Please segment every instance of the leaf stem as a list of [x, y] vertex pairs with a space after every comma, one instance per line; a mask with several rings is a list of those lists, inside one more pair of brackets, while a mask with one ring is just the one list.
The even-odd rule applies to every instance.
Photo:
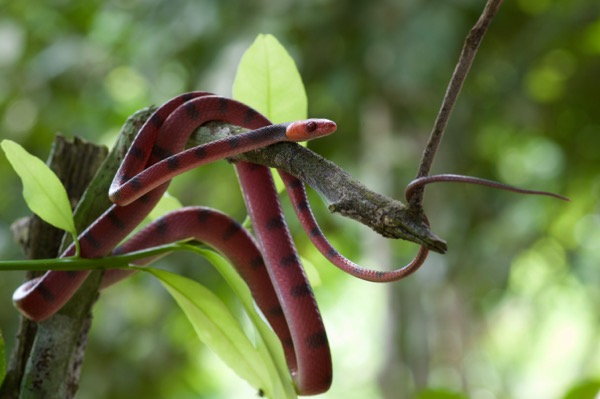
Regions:
[[75, 248], [75, 257], [78, 258], [79, 258], [81, 254], [81, 250], [80, 245], [77, 234], [76, 232], [73, 232], [72, 235]]
[[7, 261], [0, 261], [0, 270], [5, 271], [23, 270], [32, 271], [61, 270], [63, 271], [84, 270], [101, 270], [123, 268], [127, 268], [133, 262], [140, 259], [162, 255], [173, 251], [188, 250], [190, 246], [180, 242], [150, 248], [121, 255], [110, 256], [101, 258], [92, 258], [70, 257], [50, 259], [21, 260]]

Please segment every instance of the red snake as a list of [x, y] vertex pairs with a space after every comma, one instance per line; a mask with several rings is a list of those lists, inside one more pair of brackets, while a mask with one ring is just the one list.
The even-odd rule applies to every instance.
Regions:
[[[304, 141], [335, 132], [335, 122], [317, 119], [274, 125], [259, 113], [239, 102], [201, 92], [193, 92], [176, 97], [159, 108], [141, 128], [118, 171], [111, 187], [110, 196], [115, 203], [79, 236], [82, 258], [104, 257], [112, 253], [123, 253], [189, 238], [207, 242], [228, 257], [248, 284], [258, 305], [281, 340], [298, 393], [306, 395], [321, 393], [328, 389], [332, 380], [331, 360], [326, 333], [310, 286], [306, 278], [284, 217], [270, 172], [266, 167], [245, 162], [235, 164], [247, 207], [258, 242], [258, 247], [247, 232], [226, 216], [206, 208], [186, 208], [159, 219], [142, 230], [120, 247], [114, 249], [149, 213], [167, 189], [169, 182], [174, 176], [204, 164], [283, 141]], [[27, 282], [16, 290], [12, 300], [23, 314], [36, 321], [44, 320], [60, 309], [72, 297], [90, 271], [49, 271], [45, 275]], [[324, 237], [309, 207], [303, 183], [293, 176], [279, 170], [303, 226], [313, 243], [335, 265], [355, 276], [372, 281], [389, 281], [401, 278], [416, 270], [424, 260], [427, 252], [424, 248], [409, 265], [392, 272], [380, 272], [362, 268], [339, 254]], [[195, 129], [213, 119], [255, 130], [208, 143], [183, 152], [186, 141]], [[101, 285], [105, 287], [129, 275], [130, 271], [108, 270]], [[73, 244], [61, 256], [74, 256]]]
[[[332, 381], [331, 359], [327, 337], [312, 290], [303, 270], [284, 217], [269, 169], [264, 166], [243, 162], [235, 164], [247, 208], [258, 243], [236, 222], [227, 216], [209, 208], [189, 207], [170, 213], [148, 225], [119, 247], [115, 248], [145, 218], [165, 192], [171, 179], [181, 173], [207, 163], [284, 141], [305, 141], [335, 132], [336, 124], [323, 118], [273, 125], [263, 116], [247, 106], [236, 101], [202, 92], [193, 92], [181, 95], [165, 103], [146, 122], [134, 140], [115, 177], [109, 193], [114, 204], [79, 236], [82, 257], [93, 258], [139, 250], [186, 239], [202, 241], [214, 247], [228, 258], [248, 284], [257, 304], [280, 339], [298, 393], [306, 396], [327, 391]], [[311, 212], [303, 182], [288, 173], [278, 169], [301, 224], [315, 246], [330, 262], [351, 275], [370, 281], [381, 282], [398, 280], [417, 270], [426, 258], [428, 251], [423, 246], [414, 260], [402, 268], [392, 271], [377, 271], [363, 268], [348, 260], [332, 247], [323, 234]], [[32, 320], [41, 321], [51, 316], [67, 302], [88, 275], [89, 271], [48, 271], [45, 275], [27, 282], [16, 290], [13, 299], [21, 312]], [[193, 131], [204, 123], [215, 120], [226, 122], [254, 130], [198, 146], [184, 151], [184, 147]], [[406, 197], [410, 198], [415, 189], [433, 182], [454, 181], [478, 184], [525, 193], [559, 196], [543, 192], [524, 190], [477, 178], [452, 175], [436, 175], [415, 180], [407, 186]], [[113, 270], [105, 271], [102, 289], [129, 275], [132, 270]], [[60, 257], [73, 256], [75, 252], [72, 244]], [[136, 262], [144, 265], [155, 258], [149, 258]]]

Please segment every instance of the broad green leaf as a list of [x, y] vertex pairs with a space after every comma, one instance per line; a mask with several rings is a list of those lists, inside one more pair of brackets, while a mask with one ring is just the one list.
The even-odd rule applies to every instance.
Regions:
[[266, 374], [258, 351], [250, 342], [244, 333], [240, 324], [233, 316], [221, 300], [208, 289], [194, 281], [166, 271], [149, 268], [145, 270], [157, 277], [176, 301], [191, 323], [199, 338], [212, 350], [235, 372], [252, 386], [258, 389], [263, 389], [267, 384], [264, 378]]
[[234, 267], [219, 254], [211, 250], [199, 247], [193, 247], [193, 250], [204, 257], [216, 268], [239, 298], [257, 333], [257, 347], [268, 373], [268, 379], [272, 385], [267, 385], [262, 388], [266, 397], [274, 398], [291, 399], [297, 398], [285, 359], [281, 344], [278, 338], [271, 328], [266, 324], [263, 318], [257, 311], [255, 307], [252, 295], [247, 285], [237, 272]]
[[1, 330], [0, 331], [0, 386], [1, 386], [3, 382], [6, 375], [6, 368], [5, 349], [5, 342], [4, 342]]
[[[244, 54], [238, 67], [233, 87], [233, 98], [254, 108], [264, 115], [274, 123], [279, 123], [307, 119], [307, 97], [301, 77], [293, 59], [281, 44], [274, 36], [267, 34], [259, 34], [253, 43]], [[273, 174], [277, 192], [282, 192], [285, 187], [278, 174]]]
[[267, 34], [260, 34], [244, 54], [239, 64], [233, 87], [233, 97], [237, 100], [249, 105], [266, 116], [274, 123], [278, 123], [306, 119], [307, 115], [307, 97], [301, 77], [292, 58], [274, 36]]
[[18, 144], [9, 140], [3, 140], [0, 144], [13, 168], [22, 180], [23, 188], [23, 196], [30, 210], [46, 222], [75, 236], [76, 232], [69, 200], [65, 188], [51, 169], [40, 159], [30, 154]]

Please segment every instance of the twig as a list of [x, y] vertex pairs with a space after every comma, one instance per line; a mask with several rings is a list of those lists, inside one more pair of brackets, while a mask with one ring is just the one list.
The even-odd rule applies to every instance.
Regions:
[[[281, 169], [297, 177], [321, 194], [331, 212], [340, 214], [358, 221], [385, 237], [412, 241], [440, 253], [446, 253], [446, 243], [431, 232], [423, 212], [416, 212], [407, 208], [402, 202], [370, 190], [337, 165], [310, 150], [295, 143], [279, 143], [259, 150], [248, 152], [234, 158], [234, 160], [242, 160]], [[220, 122], [211, 122], [198, 129], [187, 144], [191, 147], [248, 130]]]
[[[467, 76], [481, 42], [486, 32], [501, 4], [504, 0], [488, 0], [486, 5], [479, 19], [467, 35], [459, 59], [452, 76], [446, 92], [439, 112], [437, 116], [427, 144], [422, 156], [419, 169], [417, 173], [417, 178], [423, 177], [429, 174], [435, 155], [440, 144], [449, 119], [464, 82]], [[424, 187], [417, 188], [409, 202], [409, 208], [414, 209], [420, 209], [423, 199]]]

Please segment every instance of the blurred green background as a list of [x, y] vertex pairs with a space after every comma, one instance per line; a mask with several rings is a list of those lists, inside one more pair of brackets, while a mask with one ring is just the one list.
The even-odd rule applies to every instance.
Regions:
[[[314, 263], [322, 281], [315, 289], [331, 341], [334, 360], [334, 384], [324, 398], [427, 398], [431, 392], [478, 399], [525, 398], [563, 398], [574, 386], [595, 387], [600, 379], [599, 319], [600, 291], [600, 218], [598, 211], [600, 156], [600, 3], [594, 0], [512, 0], [504, 4], [485, 39], [453, 115], [433, 172], [468, 174], [535, 189], [554, 191], [572, 198], [571, 204], [540, 197], [527, 197], [474, 186], [438, 184], [427, 189], [425, 205], [434, 231], [449, 242], [449, 253], [444, 256], [433, 254], [418, 274], [395, 284], [380, 285], [359, 281], [333, 268], [310, 246], [291, 213], [289, 218], [302, 255]], [[206, 0], [24, 1], [0, 4], [0, 137], [15, 140], [44, 159], [56, 132], [110, 144], [126, 118], [136, 110], [190, 90], [208, 90], [228, 97], [239, 58], [258, 33], [273, 33], [294, 56], [307, 87], [310, 116], [331, 118], [338, 123], [338, 133], [310, 144], [311, 148], [339, 164], [374, 190], [402, 199], [403, 187], [414, 177], [420, 157], [465, 36], [483, 8], [484, 0], [423, 1], [403, 0], [210, 1]], [[196, 340], [191, 327], [162, 288], [148, 276], [139, 275], [104, 292], [97, 306], [78, 398], [255, 398], [256, 392], [232, 374]], [[316, 195], [312, 205], [328, 237], [348, 257], [368, 267], [395, 268], [410, 260], [418, 248], [412, 244], [386, 240], [351, 221], [329, 214]], [[245, 212], [231, 165], [221, 161], [178, 178], [170, 190], [186, 204], [213, 205], [241, 220]], [[0, 259], [18, 259], [22, 255], [11, 239], [10, 224], [28, 213], [20, 194], [20, 185], [4, 156], [0, 156], [0, 177], [6, 193], [0, 197]], [[178, 255], [162, 261], [160, 265], [198, 279], [236, 307], [222, 279], [208, 266], [194, 256]], [[3, 272], [0, 281], [0, 327], [11, 347], [18, 318], [10, 298], [23, 274]], [[572, 398], [594, 397], [573, 393]]]

